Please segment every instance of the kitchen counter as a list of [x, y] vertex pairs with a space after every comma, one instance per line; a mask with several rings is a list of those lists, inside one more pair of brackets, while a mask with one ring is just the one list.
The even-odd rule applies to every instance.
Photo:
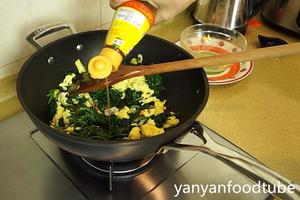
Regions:
[[[211, 86], [208, 103], [198, 119], [203, 123], [240, 147], [264, 163], [271, 168], [299, 184], [300, 182], [300, 119], [300, 94], [299, 90], [300, 86], [300, 62], [299, 55], [295, 55], [276, 59], [267, 59], [259, 61], [255, 61], [255, 66], [250, 76], [239, 82], [230, 85], [222, 86]], [[1, 98], [0, 105], [1, 109], [0, 116], [0, 121], [16, 114], [22, 111], [21, 106], [15, 94], [15, 85], [16, 75], [0, 81], [0, 90]], [[193, 23], [188, 10], [172, 20], [154, 27], [149, 33], [169, 40], [175, 42], [179, 40], [179, 36], [182, 30]], [[246, 35], [249, 49], [258, 47], [257, 35], [261, 35], [279, 37], [289, 42], [295, 42], [300, 40], [297, 38], [283, 34], [265, 25], [255, 28], [250, 26]]]
[[[254, 68], [250, 76], [239, 82], [224, 86], [210, 86], [210, 93], [208, 103], [198, 118], [198, 120], [205, 124], [258, 159], [271, 168], [299, 184], [300, 182], [300, 89], [300, 55], [295, 55], [273, 59], [267, 59], [254, 62]], [[247, 49], [253, 49], [259, 47], [257, 36], [262, 35], [282, 38], [289, 43], [298, 42], [300, 38], [290, 36], [271, 28], [259, 17], [256, 19], [264, 24], [260, 27], [248, 27], [246, 36], [248, 43]], [[165, 24], [166, 28], [173, 30], [161, 32], [158, 28], [153, 30], [153, 34], [170, 40], [174, 42], [178, 41], [179, 36], [182, 30], [194, 22], [187, 12], [186, 17], [176, 20], [176, 27], [170, 22]]]

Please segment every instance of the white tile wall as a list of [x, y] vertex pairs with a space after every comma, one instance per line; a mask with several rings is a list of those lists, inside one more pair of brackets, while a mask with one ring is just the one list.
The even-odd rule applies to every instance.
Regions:
[[78, 32], [109, 27], [110, 22], [113, 16], [113, 11], [109, 6], [109, 0], [28, 0], [24, 1], [18, 0], [10, 0], [8, 1], [0, 0], [0, 22], [1, 26], [0, 33], [0, 80], [3, 78], [17, 73], [23, 63], [35, 50], [33, 47], [26, 42], [26, 36], [36, 28], [42, 25], [57, 22], [68, 22], [74, 25]]
[[110, 7], [109, 3], [109, 0], [100, 0], [101, 6], [101, 24], [106, 24], [110, 23], [113, 17], [114, 11], [113, 13], [113, 9]]
[[22, 66], [29, 57], [30, 56], [26, 57], [25, 57], [15, 61], [11, 63], [4, 66], [1, 66], [0, 69], [0, 80], [12, 75], [17, 74]]
[[106, 23], [101, 25], [101, 29], [106, 30], [108, 30], [110, 27], [111, 23], [109, 22], [110, 23]]

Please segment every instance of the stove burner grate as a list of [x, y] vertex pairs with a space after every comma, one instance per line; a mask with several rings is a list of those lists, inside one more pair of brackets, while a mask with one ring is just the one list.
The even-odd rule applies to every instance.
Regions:
[[155, 156], [156, 155], [152, 155], [152, 156], [142, 159], [126, 162], [105, 162], [92, 160], [87, 158], [81, 157], [82, 161], [88, 165], [90, 167], [100, 172], [108, 175], [111, 170], [111, 166], [113, 169], [113, 175], [122, 177], [122, 175], [128, 175], [132, 174], [134, 177], [139, 171], [143, 171], [144, 168], [147, 168], [147, 165], [154, 160]]
[[98, 161], [82, 157], [74, 156], [76, 155], [69, 154], [82, 171], [86, 172], [93, 177], [100, 178], [108, 178], [109, 188], [111, 192], [113, 187], [112, 188], [113, 181], [118, 180], [122, 180], [131, 178], [135, 177], [140, 174], [151, 168], [151, 167], [161, 156], [162, 155], [157, 155], [155, 154], [146, 158], [136, 160], [127, 162], [108, 162]]

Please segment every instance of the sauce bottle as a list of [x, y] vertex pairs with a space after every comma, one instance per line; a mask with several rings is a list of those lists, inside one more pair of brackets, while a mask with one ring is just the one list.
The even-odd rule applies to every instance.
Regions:
[[155, 8], [152, 4], [145, 1], [129, 1], [122, 4], [116, 9], [112, 23], [110, 28], [107, 34], [104, 47], [101, 51], [99, 55], [94, 57], [89, 61], [88, 66], [88, 70], [92, 78], [97, 79], [102, 79], [107, 77], [113, 72], [117, 71], [121, 63], [124, 58], [144, 36], [154, 23], [155, 19]]

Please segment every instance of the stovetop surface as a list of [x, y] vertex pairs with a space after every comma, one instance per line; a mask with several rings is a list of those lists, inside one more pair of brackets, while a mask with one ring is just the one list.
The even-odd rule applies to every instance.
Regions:
[[[246, 184], [253, 185], [254, 183], [244, 176], [220, 161], [207, 155], [200, 153], [169, 151], [163, 154], [144, 172], [132, 178], [113, 181], [113, 192], [108, 191], [108, 178], [100, 176], [92, 176], [84, 171], [78, 163], [81, 159], [61, 150], [34, 127], [31, 121], [25, 113], [22, 113], [0, 124], [1, 141], [0, 148], [0, 157], [1, 161], [0, 168], [0, 194], [2, 199], [70, 199], [75, 200], [80, 199], [201, 199], [246, 199], [264, 199], [269, 198], [269, 194], [239, 193], [207, 194], [203, 197], [200, 197], [204, 193], [185, 194], [182, 190], [176, 198], [176, 191], [174, 184], [178, 187], [185, 185], [200, 184], [204, 186], [212, 184], [226, 184], [230, 181], [234, 184], [244, 185]], [[220, 143], [236, 150], [243, 154], [247, 154], [212, 131], [203, 125], [204, 130]], [[202, 143], [197, 137], [188, 132], [182, 143], [191, 143], [196, 145]]]

